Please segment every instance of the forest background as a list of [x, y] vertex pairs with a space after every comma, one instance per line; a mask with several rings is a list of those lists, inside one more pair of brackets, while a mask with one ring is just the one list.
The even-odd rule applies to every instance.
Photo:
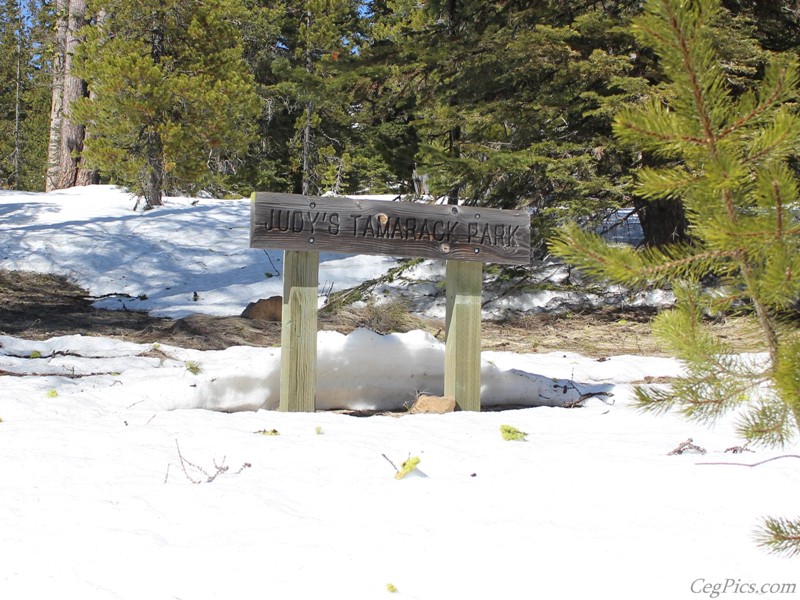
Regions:
[[[415, 0], [139, 0], [3, 0], [0, 17], [0, 187], [36, 191], [104, 181], [126, 186], [155, 206], [163, 194], [208, 192], [220, 196], [246, 196], [255, 190], [315, 194], [376, 193], [444, 197], [450, 202], [504, 208], [530, 208], [537, 248], [564, 219], [597, 219], [621, 207], [636, 208], [649, 246], [683, 239], [687, 231], [680, 200], [644, 201], [634, 193], [633, 174], [659, 160], [612, 136], [612, 117], [621, 106], [663, 93], [664, 76], [656, 55], [636, 41], [629, 23], [643, 9], [638, 1], [572, 2], [541, 1]], [[759, 79], [770, 53], [797, 53], [800, 46], [800, 2], [729, 0], [720, 19], [709, 24], [732, 89], [746, 89]]]
[[[797, 326], [798, 231], [795, 216], [798, 194], [797, 52], [800, 29], [800, 2], [730, 1], [704, 0], [651, 0], [643, 17], [640, 2], [535, 2], [455, 0], [136, 0], [7, 0], [0, 9], [0, 188], [47, 191], [94, 183], [113, 183], [129, 189], [148, 209], [162, 204], [162, 194], [244, 197], [256, 190], [307, 194], [393, 194], [399, 199], [445, 199], [448, 203], [529, 210], [534, 255], [550, 250], [588, 273], [629, 286], [667, 284], [676, 292], [676, 310], [660, 315], [653, 326], [690, 370], [669, 392], [639, 393], [640, 407], [658, 412], [680, 404], [685, 415], [704, 421], [741, 404], [753, 403], [740, 431], [747, 440], [780, 446], [795, 438], [800, 417], [800, 342]], [[762, 369], [736, 359], [736, 349], [703, 329], [704, 318], [734, 310], [756, 316], [770, 357]], [[610, 246], [585, 230], [613, 215], [636, 215], [644, 233], [645, 252]], [[766, 519], [761, 542], [777, 552], [800, 553], [800, 521]]]

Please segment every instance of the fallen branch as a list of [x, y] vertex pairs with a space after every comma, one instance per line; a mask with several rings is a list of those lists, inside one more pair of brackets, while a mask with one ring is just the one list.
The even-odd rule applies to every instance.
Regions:
[[703, 462], [695, 463], [698, 465], [733, 466], [754, 467], [762, 465], [769, 462], [785, 458], [795, 458], [800, 459], [800, 455], [789, 454], [787, 455], [782, 455], [754, 463], [745, 463], [723, 462]]
[[81, 374], [66, 372], [43, 372], [39, 373], [25, 372], [13, 372], [1, 369], [0, 370], [0, 376], [21, 377], [62, 377], [70, 379], [78, 379], [90, 377], [109, 375], [113, 376], [117, 372], [93, 372]]

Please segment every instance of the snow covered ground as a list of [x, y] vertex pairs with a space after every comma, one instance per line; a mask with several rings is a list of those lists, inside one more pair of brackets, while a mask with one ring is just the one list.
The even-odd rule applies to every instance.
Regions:
[[[631, 385], [648, 377], [668, 378], [681, 372], [676, 360], [620, 355], [601, 361], [569, 353], [527, 354], [484, 352], [484, 405], [552, 405], [496, 412], [357, 418], [331, 412], [288, 414], [275, 412], [279, 349], [237, 347], [214, 353], [86, 336], [36, 341], [0, 335], [0, 599], [203, 599], [298, 598], [530, 599], [797, 597], [800, 578], [796, 560], [770, 556], [753, 544], [752, 535], [762, 515], [797, 517], [800, 476], [797, 459], [781, 459], [753, 468], [700, 462], [754, 463], [798, 448], [732, 455], [724, 450], [740, 444], [732, 418], [707, 427], [677, 417], [640, 414], [631, 407]], [[132, 201], [117, 189], [100, 186], [47, 194], [0, 193], [0, 268], [64, 273], [111, 307], [145, 309], [161, 315], [237, 314], [253, 299], [281, 293], [280, 253], [248, 249], [249, 202], [170, 198], [166, 207], [145, 213], [131, 213]], [[400, 409], [419, 391], [440, 392], [444, 347], [421, 332], [382, 337], [363, 330], [347, 335], [320, 333], [319, 406]], [[320, 288], [345, 288], [388, 271], [393, 258], [326, 256], [322, 260]], [[420, 458], [418, 469], [399, 481], [394, 468], [410, 457]], [[553, 406], [584, 393], [601, 393], [578, 409]], [[508, 424], [528, 433], [525, 441], [504, 441], [499, 426]], [[708, 453], [668, 455], [688, 437]]]

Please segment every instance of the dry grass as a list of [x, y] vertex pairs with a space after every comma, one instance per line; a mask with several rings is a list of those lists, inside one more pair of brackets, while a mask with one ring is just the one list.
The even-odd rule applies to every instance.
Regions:
[[[86, 292], [62, 278], [43, 274], [0, 271], [0, 333], [34, 339], [73, 334], [99, 335], [146, 343], [156, 342], [196, 349], [223, 349], [235, 345], [280, 346], [280, 323], [261, 322], [237, 317], [218, 317], [196, 315], [176, 320], [157, 318], [131, 311], [106, 311], [93, 308]], [[623, 311], [604, 309], [578, 313], [529, 315], [502, 322], [483, 321], [482, 326], [482, 342], [484, 350], [498, 350], [522, 353], [568, 351], [598, 358], [621, 354], [666, 355], [664, 348], [652, 333], [653, 311]], [[319, 329], [348, 333], [360, 326], [381, 333], [403, 332], [419, 329], [427, 331], [439, 339], [444, 340], [444, 321], [412, 315], [406, 302], [400, 300], [382, 304], [370, 303], [363, 306], [343, 305], [322, 311], [319, 316]], [[731, 318], [711, 323], [713, 329], [738, 351], [757, 351], [761, 349], [758, 330], [750, 319]]]

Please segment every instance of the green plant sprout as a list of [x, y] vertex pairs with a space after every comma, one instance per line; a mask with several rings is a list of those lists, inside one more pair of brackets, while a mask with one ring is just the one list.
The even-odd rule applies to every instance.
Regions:
[[254, 433], [267, 436], [276, 436], [280, 435], [279, 431], [276, 429], [269, 430], [265, 429], [260, 430], [254, 432]]
[[55, 389], [51, 389], [47, 391], [46, 396], [49, 398], [57, 398], [59, 395], [57, 390]]
[[194, 375], [198, 375], [201, 371], [201, 365], [196, 361], [190, 361], [192, 360], [184, 362], [187, 371]]
[[403, 478], [410, 473], [416, 469], [421, 460], [419, 457], [410, 457], [405, 461], [403, 462], [400, 469], [396, 472], [395, 478], [399, 480]]
[[32, 359], [38, 359], [42, 357], [42, 356], [41, 352], [37, 350], [33, 350], [32, 352], [31, 350], [30, 357]]
[[523, 432], [516, 428], [512, 426], [508, 425], [501, 425], [500, 428], [501, 434], [504, 440], [509, 441], [526, 441], [527, 432]]

